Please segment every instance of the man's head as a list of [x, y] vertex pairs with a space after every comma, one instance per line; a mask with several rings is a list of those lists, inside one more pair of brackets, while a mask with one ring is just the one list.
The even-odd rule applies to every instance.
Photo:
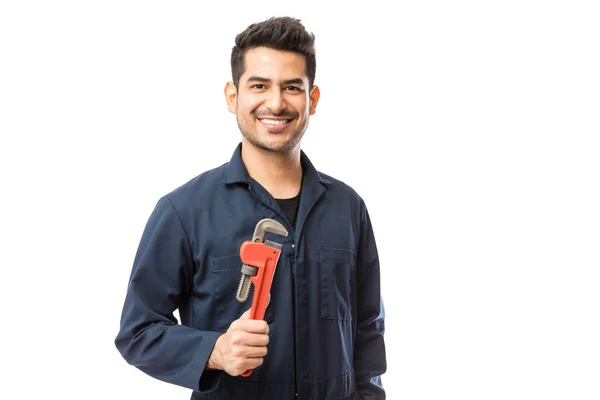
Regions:
[[309, 82], [309, 91], [314, 83], [316, 71], [315, 38], [313, 34], [306, 31], [300, 20], [289, 17], [277, 17], [258, 23], [251, 24], [242, 32], [236, 36], [235, 43], [231, 53], [231, 66], [233, 82], [236, 88], [239, 88], [239, 80], [244, 71], [245, 64], [244, 59], [247, 50], [258, 47], [268, 47], [276, 50], [287, 51], [298, 53], [304, 56], [306, 64], [306, 72]]
[[319, 97], [319, 89], [314, 83], [316, 64], [313, 34], [307, 32], [299, 20], [287, 17], [278, 17], [251, 25], [237, 36], [231, 55], [231, 65], [233, 82], [228, 82], [224, 90], [229, 110], [236, 114], [238, 125], [245, 139], [253, 145], [261, 149], [278, 152], [287, 152], [297, 147], [308, 125], [309, 115], [314, 114]]

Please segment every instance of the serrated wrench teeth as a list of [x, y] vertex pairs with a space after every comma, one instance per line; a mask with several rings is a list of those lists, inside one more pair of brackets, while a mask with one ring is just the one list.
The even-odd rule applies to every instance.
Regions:
[[242, 269], [242, 273], [236, 296], [237, 301], [242, 303], [247, 301], [250, 293], [251, 283], [250, 277], [257, 276], [258, 268], [243, 264]]
[[242, 274], [236, 295], [236, 298], [238, 302], [242, 303], [246, 302], [248, 298], [250, 293], [251, 283], [250, 277]]

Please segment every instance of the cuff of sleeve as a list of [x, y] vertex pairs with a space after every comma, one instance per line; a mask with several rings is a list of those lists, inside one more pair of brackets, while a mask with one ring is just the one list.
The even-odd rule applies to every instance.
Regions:
[[205, 369], [217, 339], [222, 334], [217, 332], [213, 332], [204, 334], [202, 340], [206, 342], [200, 348], [196, 357], [197, 366], [201, 367], [201, 374], [198, 383], [197, 392], [202, 393], [209, 392], [215, 390], [219, 385], [223, 371], [217, 370], [209, 370]]
[[223, 371], [217, 370], [204, 370], [200, 378], [199, 382], [199, 386], [198, 393], [206, 393], [215, 390], [219, 385]]

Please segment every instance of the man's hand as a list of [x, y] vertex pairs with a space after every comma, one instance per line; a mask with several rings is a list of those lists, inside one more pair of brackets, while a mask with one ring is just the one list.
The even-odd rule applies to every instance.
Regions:
[[243, 373], [249, 369], [254, 369], [263, 364], [263, 358], [267, 353], [267, 345], [269, 341], [269, 325], [263, 320], [249, 320], [250, 308], [238, 319], [232, 322], [230, 326], [226, 332], [218, 338], [208, 361], [207, 368], [223, 370], [231, 376], [237, 376]]

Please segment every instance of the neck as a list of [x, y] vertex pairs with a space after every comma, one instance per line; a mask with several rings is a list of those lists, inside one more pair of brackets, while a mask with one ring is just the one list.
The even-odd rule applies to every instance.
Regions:
[[298, 144], [295, 148], [288, 152], [277, 152], [267, 151], [256, 147], [251, 144], [247, 140], [243, 139], [241, 156], [250, 176], [259, 183], [276, 199], [281, 199], [294, 197], [300, 191], [302, 175], [302, 169], [300, 161], [300, 145]]

